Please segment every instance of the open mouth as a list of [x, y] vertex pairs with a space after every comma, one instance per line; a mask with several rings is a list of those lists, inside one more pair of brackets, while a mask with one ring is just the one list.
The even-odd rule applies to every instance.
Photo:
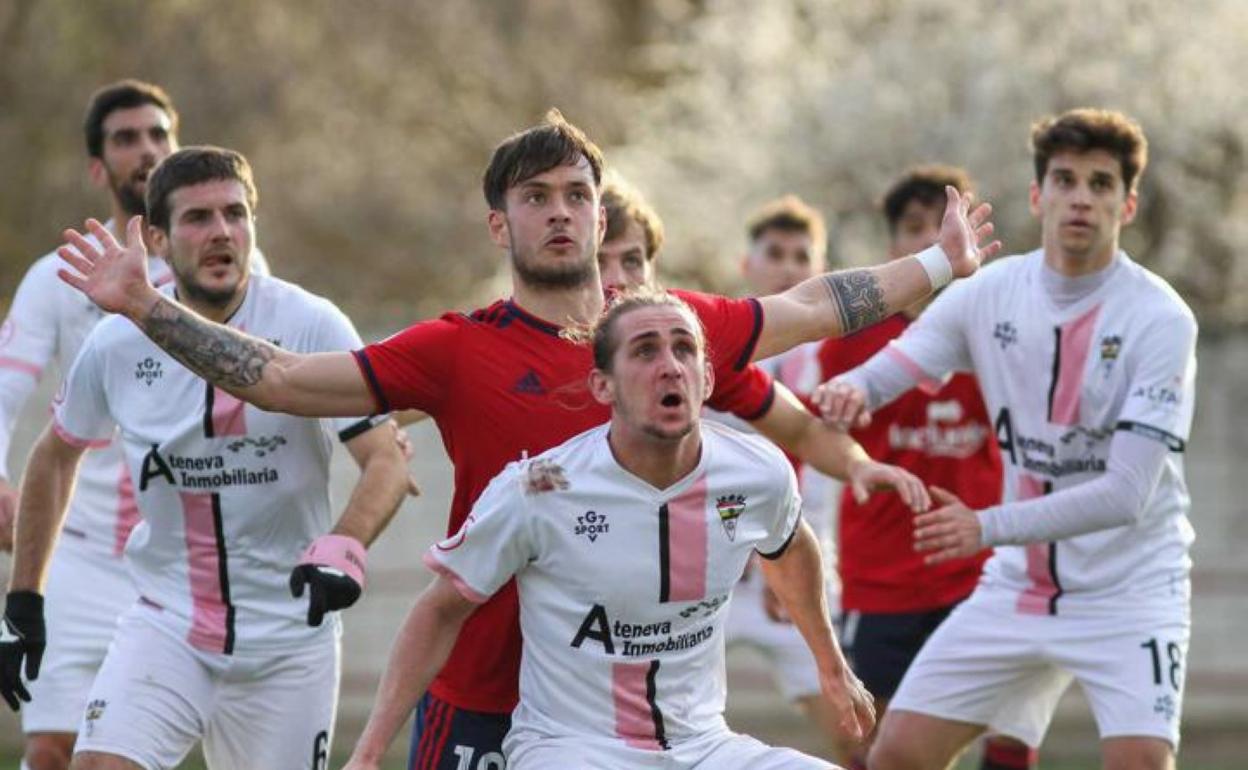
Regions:
[[674, 393], [670, 393], [661, 397], [660, 404], [666, 408], [675, 408], [683, 405], [684, 399], [680, 394]]
[[201, 262], [201, 266], [210, 269], [230, 266], [234, 263], [234, 259], [232, 255], [226, 254], [220, 254], [218, 255], [210, 255], [204, 258]]
[[548, 246], [561, 247], [569, 247], [575, 244], [574, 240], [570, 237], [565, 235], [558, 235], [547, 239], [546, 244]]

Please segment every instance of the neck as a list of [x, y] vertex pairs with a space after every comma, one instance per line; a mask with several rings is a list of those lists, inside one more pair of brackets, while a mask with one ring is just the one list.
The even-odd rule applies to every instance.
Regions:
[[1102, 271], [1111, 264], [1118, 249], [1118, 241], [1116, 237], [1105, 249], [1094, 254], [1080, 255], [1072, 254], [1061, 247], [1045, 245], [1044, 250], [1044, 257], [1046, 265], [1055, 272], [1066, 277], [1078, 277]]
[[593, 323], [602, 313], [605, 305], [603, 291], [595, 273], [592, 280], [578, 287], [547, 288], [531, 286], [513, 275], [513, 298], [516, 304], [532, 315], [559, 326]]
[[176, 285], [178, 297], [178, 301], [206, 319], [215, 323], [225, 323], [237, 310], [246, 298], [248, 282], [241, 283], [232, 298], [225, 305], [210, 303], [192, 296], [179, 281]]
[[639, 431], [632, 431], [614, 419], [608, 437], [608, 443], [615, 458], [620, 466], [657, 489], [666, 489], [691, 473], [696, 467], [700, 458], [702, 447], [700, 425], [679, 439], [661, 439]]

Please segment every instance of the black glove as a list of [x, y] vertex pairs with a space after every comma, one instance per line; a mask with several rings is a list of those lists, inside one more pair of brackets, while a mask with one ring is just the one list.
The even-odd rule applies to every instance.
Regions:
[[0, 622], [0, 694], [14, 711], [20, 710], [20, 701], [30, 702], [31, 697], [22, 681], [21, 672], [24, 657], [26, 678], [33, 681], [37, 679], [46, 642], [46, 635], [43, 611], [43, 597], [34, 591], [14, 591], [7, 595], [5, 613]]
[[363, 588], [353, 579], [338, 569], [325, 565], [303, 563], [295, 567], [290, 577], [290, 587], [292, 595], [297, 599], [303, 595], [305, 585], [310, 587], [307, 621], [310, 626], [320, 626], [327, 612], [344, 609], [354, 604], [359, 599]]

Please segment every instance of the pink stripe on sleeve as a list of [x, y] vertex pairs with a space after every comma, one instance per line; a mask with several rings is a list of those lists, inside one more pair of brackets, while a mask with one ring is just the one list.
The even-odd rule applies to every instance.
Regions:
[[192, 609], [192, 625], [188, 637], [189, 643], [196, 648], [216, 652], [224, 652], [226, 644], [228, 611], [221, 582], [218, 537], [210, 493], [179, 492], [183, 509]]
[[26, 373], [37, 379], [41, 376], [43, 369], [38, 365], [18, 359], [9, 357], [0, 357], [0, 369], [8, 369]]
[[1061, 425], [1076, 425], [1079, 419], [1080, 394], [1093, 334], [1099, 316], [1100, 304], [1061, 328], [1059, 370], [1051, 407], [1050, 422]]
[[937, 393], [942, 388], [942, 383], [929, 375], [912, 359], [903, 352], [895, 345], [890, 343], [883, 350], [914, 379], [919, 390], [929, 395]]
[[[1049, 568], [1049, 543], [1030, 543], [1025, 547], [1027, 563], [1026, 570], [1031, 583], [1020, 595], [1016, 607], [1017, 611], [1023, 614], [1045, 615], [1049, 613], [1049, 604], [1051, 599], [1057, 592], [1057, 587], [1053, 581]], [[1043, 496], [1044, 488], [1041, 480], [1029, 475], [1021, 475], [1019, 479], [1018, 500], [1026, 500]]]
[[668, 504], [669, 516], [670, 580], [669, 601], [690, 601], [704, 599], [706, 592], [708, 549], [707, 479], [704, 473], [691, 487]]
[[422, 562], [429, 569], [452, 583], [457, 590], [466, 600], [476, 604], [484, 604], [490, 597], [476, 591], [470, 586], [454, 571], [439, 561], [430, 553], [426, 552], [422, 557]]
[[111, 439], [86, 439], [78, 437], [71, 433], [61, 425], [54, 415], [52, 426], [55, 433], [64, 441], [73, 446], [84, 449], [92, 449], [106, 447], [111, 443]]
[[646, 750], [657, 751], [662, 748], [656, 736], [654, 718], [647, 697], [647, 677], [651, 664], [647, 662], [612, 663], [612, 694], [615, 717], [615, 733], [631, 747]]
[[133, 483], [128, 466], [124, 460], [120, 464], [120, 471], [117, 490], [117, 517], [115, 522], [113, 555], [119, 557], [123, 554], [125, 546], [132, 531], [140, 519], [140, 513], [134, 491]]

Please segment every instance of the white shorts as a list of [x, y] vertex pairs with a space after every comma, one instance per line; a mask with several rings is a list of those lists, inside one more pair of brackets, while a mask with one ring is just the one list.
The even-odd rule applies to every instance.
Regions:
[[64, 533], [52, 557], [44, 597], [45, 617], [48, 639], [38, 679], [28, 684], [33, 699], [21, 711], [23, 733], [75, 733], [82, 717], [93, 680], [106, 655], [120, 614], [135, 603], [137, 596], [123, 561], [99, 555], [76, 542], [74, 534]]
[[337, 702], [340, 655], [338, 635], [328, 633], [297, 650], [277, 652], [238, 652], [228, 655], [199, 651], [160, 624], [160, 610], [139, 603], [122, 615], [113, 644], [91, 690], [89, 702], [80, 727], [75, 752], [103, 752], [125, 757], [147, 770], [175, 768], [201, 738], [208, 767], [217, 770], [322, 770], [327, 767]]
[[666, 770], [837, 770], [835, 765], [789, 748], [772, 747], [752, 737], [731, 732], [725, 729], [682, 742], [665, 751], [653, 751], [629, 747], [621, 741], [566, 738], [544, 738], [531, 733], [509, 733], [504, 742], [508, 770], [549, 770], [553, 768], [576, 768], [580, 770], [644, 770], [652, 768]]
[[1186, 602], [1137, 608], [1139, 612], [1070, 617], [1022, 614], [1012, 611], [1012, 599], [981, 587], [952, 613], [930, 637], [905, 676], [889, 707], [985, 726], [997, 732], [1013, 736], [1034, 747], [1040, 745], [1060, 697], [1072, 679], [1080, 684], [1097, 722], [1100, 737], [1147, 736], [1168, 740], [1177, 752], [1191, 618]]

